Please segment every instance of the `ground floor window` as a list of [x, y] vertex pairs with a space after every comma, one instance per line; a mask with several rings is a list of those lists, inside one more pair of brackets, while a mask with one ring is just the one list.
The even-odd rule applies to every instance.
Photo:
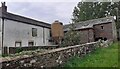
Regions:
[[28, 46], [34, 46], [34, 42], [33, 41], [29, 41], [28, 44]]
[[20, 41], [16, 41], [15, 43], [15, 47], [21, 47], [21, 43], [23, 42]]

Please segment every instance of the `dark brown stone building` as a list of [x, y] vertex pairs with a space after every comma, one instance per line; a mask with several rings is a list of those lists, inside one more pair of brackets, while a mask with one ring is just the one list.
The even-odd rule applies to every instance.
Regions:
[[[116, 26], [115, 23], [113, 16], [108, 17], [102, 18], [90, 20], [77, 23], [74, 24], [75, 28], [76, 31], [81, 32], [81, 37], [80, 40], [81, 38], [81, 43], [84, 43], [96, 41], [99, 39], [108, 40], [113, 40], [111, 41], [117, 40]], [[69, 30], [69, 28], [71, 25], [70, 23], [69, 25], [65, 25], [64, 28], [64, 30], [65, 32]]]

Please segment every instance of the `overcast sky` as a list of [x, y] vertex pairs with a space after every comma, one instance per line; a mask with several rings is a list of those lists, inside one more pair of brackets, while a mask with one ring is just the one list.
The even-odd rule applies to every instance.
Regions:
[[[2, 2], [4, 2], [5, 1], [8, 8], [8, 11], [13, 13], [16, 14], [31, 18], [42, 21], [50, 23], [55, 22], [53, 21], [58, 20], [60, 21], [64, 23], [62, 24], [69, 24], [67, 23], [71, 22], [72, 14], [74, 8], [77, 4], [77, 3], [81, 1], [82, 0], [0, 0]], [[97, 0], [89, 0], [91, 2], [95, 1], [99, 1]], [[103, 1], [107, 1], [105, 0], [100, 0]], [[119, 0], [115, 0], [113, 1], [117, 1]], [[87, 0], [85, 0], [87, 1], [89, 1]]]
[[77, 4], [79, 1], [75, 1], [77, 2], [6, 2], [7, 7], [9, 12], [20, 15], [31, 18], [42, 21], [50, 23], [55, 22], [53, 21], [58, 20], [60, 21], [64, 23], [62, 24], [67, 24], [71, 21], [72, 13], [74, 8]]

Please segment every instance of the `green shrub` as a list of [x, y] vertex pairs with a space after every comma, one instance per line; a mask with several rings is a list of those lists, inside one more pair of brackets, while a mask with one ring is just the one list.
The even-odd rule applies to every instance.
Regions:
[[61, 46], [69, 46], [76, 45], [80, 44], [80, 40], [81, 36], [80, 37], [81, 33], [80, 32], [73, 30], [75, 29], [74, 26], [71, 25], [70, 30], [65, 33], [64, 38], [61, 44]]
[[3, 54], [0, 56], [4, 57], [8, 56], [8, 54]]
[[17, 48], [15, 52], [18, 53], [23, 51], [23, 49], [21, 48]]

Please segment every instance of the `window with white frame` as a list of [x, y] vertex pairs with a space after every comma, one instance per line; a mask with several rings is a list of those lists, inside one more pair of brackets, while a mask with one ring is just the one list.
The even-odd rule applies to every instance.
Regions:
[[33, 37], [37, 37], [37, 28], [32, 28], [32, 35]]
[[15, 47], [21, 47], [22, 43], [21, 41], [16, 41], [15, 43]]

